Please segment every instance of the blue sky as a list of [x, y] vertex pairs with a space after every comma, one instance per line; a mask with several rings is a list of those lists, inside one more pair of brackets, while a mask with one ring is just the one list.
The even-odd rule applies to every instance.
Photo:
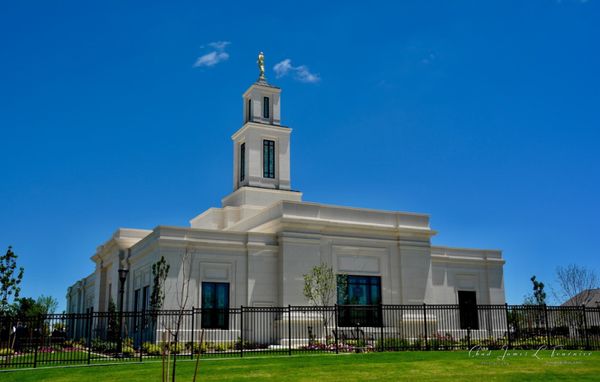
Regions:
[[394, 4], [370, 2], [241, 2], [235, 5], [215, 2], [4, 2], [0, 6], [0, 142], [2, 146], [0, 201], [0, 247], [13, 246], [25, 271], [23, 295], [49, 294], [59, 298], [62, 309], [67, 286], [94, 270], [89, 257], [119, 227], [152, 228], [158, 225], [187, 225], [190, 219], [207, 208], [220, 205], [220, 199], [231, 191], [231, 134], [242, 125], [241, 94], [257, 78], [256, 53], [265, 51], [268, 80], [282, 88], [282, 122], [292, 128], [292, 184], [308, 201], [431, 214], [431, 227], [439, 231], [433, 244], [502, 249], [506, 260], [505, 281], [508, 302], [518, 304], [529, 290], [531, 274], [551, 286], [556, 266], [575, 263], [600, 271], [598, 243], [600, 179], [598, 147], [600, 143], [600, 6], [597, 0], [488, 1], [404, 1]]

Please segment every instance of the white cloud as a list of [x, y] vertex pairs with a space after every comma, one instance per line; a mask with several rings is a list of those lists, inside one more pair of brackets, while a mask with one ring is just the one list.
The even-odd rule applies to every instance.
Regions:
[[229, 53], [225, 52], [225, 48], [231, 43], [227, 41], [215, 41], [217, 42], [212, 42], [206, 45], [214, 49], [214, 50], [199, 57], [194, 64], [193, 67], [211, 67], [221, 62], [226, 61], [229, 57]]
[[291, 59], [288, 58], [276, 64], [273, 68], [276, 74], [276, 78], [280, 78], [289, 74], [292, 74], [296, 80], [307, 83], [315, 83], [320, 81], [320, 76], [317, 74], [311, 73], [307, 66], [303, 65], [297, 66], [293, 66], [291, 63]]
[[211, 52], [199, 57], [196, 61], [193, 66], [196, 67], [200, 67], [204, 66], [208, 67], [213, 66], [219, 63], [228, 59], [229, 57], [229, 53], [213, 51]]
[[316, 74], [310, 72], [306, 66], [302, 65], [294, 69], [296, 69], [296, 78], [302, 82], [314, 83], [319, 81], [320, 77]]
[[292, 68], [290, 59], [286, 59], [276, 64], [273, 69], [274, 69], [277, 78], [279, 78], [285, 76]]
[[228, 41], [215, 41], [217, 42], [212, 42], [207, 45], [209, 46], [220, 51], [223, 51], [227, 45], [232, 44]]

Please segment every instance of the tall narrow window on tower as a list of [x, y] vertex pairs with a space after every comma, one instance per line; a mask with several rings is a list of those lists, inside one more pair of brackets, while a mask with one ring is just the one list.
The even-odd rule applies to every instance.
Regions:
[[240, 170], [239, 168], [240, 174], [240, 182], [244, 181], [245, 177], [245, 143], [242, 143], [240, 146]]
[[270, 118], [269, 107], [270, 107], [269, 102], [269, 97], [264, 97], [263, 102], [263, 118], [267, 119]]
[[263, 140], [263, 178], [275, 178], [275, 141], [269, 140]]
[[248, 99], [247, 110], [247, 121], [250, 122], [252, 118], [252, 100], [250, 99]]

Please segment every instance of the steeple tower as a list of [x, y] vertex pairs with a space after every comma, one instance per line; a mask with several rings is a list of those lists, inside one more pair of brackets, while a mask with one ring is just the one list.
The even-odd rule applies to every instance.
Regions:
[[268, 83], [265, 76], [264, 56], [262, 51], [258, 56], [259, 79], [243, 93], [243, 126], [232, 136], [233, 144], [233, 193], [223, 199], [223, 206], [233, 206], [246, 204], [265, 205], [277, 200], [300, 200], [302, 193], [291, 191], [290, 166], [290, 136], [292, 129], [281, 125], [280, 102], [281, 89]]
[[243, 96], [243, 126], [232, 136], [234, 147], [234, 190], [246, 186], [270, 189], [291, 190], [290, 175], [290, 128], [281, 126], [280, 113], [280, 97], [281, 89], [268, 83], [264, 73], [264, 56], [262, 52], [258, 56], [258, 65], [260, 72], [258, 80], [247, 89]]

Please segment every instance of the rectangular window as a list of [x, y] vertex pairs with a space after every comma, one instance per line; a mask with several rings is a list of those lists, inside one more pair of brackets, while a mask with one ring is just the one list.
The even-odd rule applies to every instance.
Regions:
[[145, 311], [151, 308], [150, 305], [150, 299], [149, 286], [145, 286], [143, 289], [142, 294], [142, 303], [141, 310], [144, 311]]
[[240, 170], [239, 168], [240, 174], [240, 182], [244, 181], [245, 177], [245, 143], [242, 143], [240, 146]]
[[136, 289], [134, 292], [134, 311], [136, 312], [140, 310], [140, 295], [141, 291], [140, 289]]
[[478, 330], [479, 326], [478, 313], [476, 299], [476, 292], [472, 291], [458, 291], [459, 312], [460, 318], [460, 323], [461, 329], [469, 329]]
[[[140, 296], [141, 290], [137, 288], [134, 292], [134, 304], [133, 308], [135, 313], [139, 312], [140, 304]], [[134, 331], [137, 331], [139, 327], [140, 319], [136, 316], [134, 319]]]
[[268, 97], [264, 97], [263, 102], [263, 118], [267, 119], [270, 118], [270, 112], [269, 108], [270, 108], [269, 102], [269, 98]]
[[251, 121], [252, 117], [252, 100], [250, 99], [248, 99], [247, 110], [247, 121]]
[[263, 178], [275, 178], [275, 141], [269, 140], [263, 140]]
[[201, 320], [202, 328], [211, 329], [223, 329], [227, 330], [229, 325], [229, 283], [202, 282], [202, 299], [201, 303], [202, 313]]
[[382, 326], [381, 301], [381, 277], [375, 276], [338, 275], [337, 280], [337, 299], [339, 307], [338, 314], [338, 321], [340, 326]]
[[108, 289], [107, 304], [107, 308], [110, 304], [112, 300], [114, 302], [112, 298], [112, 283], [109, 283]]

